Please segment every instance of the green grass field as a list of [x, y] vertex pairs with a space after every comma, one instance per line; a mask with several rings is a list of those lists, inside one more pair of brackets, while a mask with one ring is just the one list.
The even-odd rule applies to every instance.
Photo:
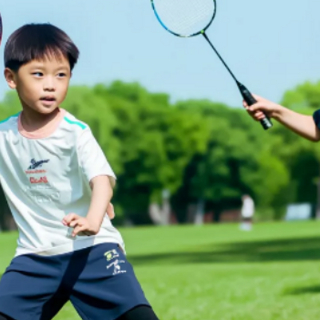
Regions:
[[[320, 223], [315, 222], [297, 223], [272, 223], [256, 225], [253, 231], [248, 233], [239, 231], [237, 225], [214, 225], [198, 227], [188, 226], [178, 227], [140, 228], [121, 229], [127, 245], [128, 258], [134, 266], [137, 275], [149, 300], [161, 320], [196, 320], [200, 319], [213, 320], [274, 320], [278, 319], [303, 320], [317, 319], [319, 315], [320, 295]], [[0, 234], [0, 273], [2, 273], [12, 257], [15, 247], [16, 232], [8, 234]], [[54, 320], [73, 320], [80, 319], [70, 305], [66, 305]]]

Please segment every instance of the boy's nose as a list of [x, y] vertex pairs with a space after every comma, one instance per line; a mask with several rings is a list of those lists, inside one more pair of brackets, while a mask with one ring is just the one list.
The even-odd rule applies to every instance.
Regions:
[[47, 91], [51, 91], [49, 92], [55, 91], [55, 83], [53, 79], [46, 79], [46, 81], [44, 83], [44, 90]]

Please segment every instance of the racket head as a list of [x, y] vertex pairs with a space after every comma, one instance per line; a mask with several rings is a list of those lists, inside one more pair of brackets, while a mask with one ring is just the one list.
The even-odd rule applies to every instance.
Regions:
[[185, 38], [189, 37], [193, 37], [203, 33], [209, 28], [215, 18], [217, 6], [216, 5], [216, 0], [151, 0], [151, 4], [156, 17], [159, 22], [165, 30], [176, 36]]
[[0, 14], [0, 46], [2, 41], [3, 27], [1, 13]]

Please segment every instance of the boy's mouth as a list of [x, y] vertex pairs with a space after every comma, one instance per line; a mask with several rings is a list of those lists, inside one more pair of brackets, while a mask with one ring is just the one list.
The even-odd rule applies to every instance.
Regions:
[[56, 100], [54, 96], [47, 96], [40, 98], [41, 101], [52, 102]]
[[55, 104], [56, 100], [57, 99], [53, 96], [43, 96], [45, 97], [41, 97], [40, 100], [43, 106], [46, 107], [51, 107]]

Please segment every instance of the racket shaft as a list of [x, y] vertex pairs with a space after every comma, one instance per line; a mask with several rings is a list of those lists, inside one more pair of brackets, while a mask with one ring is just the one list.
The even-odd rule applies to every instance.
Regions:
[[[249, 106], [250, 106], [256, 103], [257, 102], [248, 89], [243, 85], [239, 83], [238, 82], [238, 86], [243, 98]], [[265, 118], [259, 121], [264, 129], [266, 130], [270, 129], [273, 125], [269, 117], [267, 117], [264, 113], [265, 117]]]
[[[237, 84], [240, 91], [244, 100], [246, 101], [248, 105], [252, 105], [256, 103], [257, 102], [247, 88], [239, 82], [235, 76], [222, 57], [212, 43], [204, 31], [202, 34], [211, 47], [217, 55], [220, 60], [221, 61]], [[264, 129], [267, 130], [273, 126], [272, 122], [270, 120], [266, 115], [265, 118], [260, 121], [261, 124]]]

